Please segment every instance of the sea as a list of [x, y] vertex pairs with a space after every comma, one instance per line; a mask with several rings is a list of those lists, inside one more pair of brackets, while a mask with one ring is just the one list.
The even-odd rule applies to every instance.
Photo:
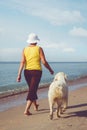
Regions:
[[[22, 73], [22, 78], [21, 82], [17, 82], [16, 79], [17, 79], [17, 75], [19, 67], [20, 62], [0, 62], [0, 100], [0, 112], [7, 110], [12, 107], [24, 104], [26, 100], [25, 97], [26, 96], [20, 95], [18, 94], [21, 93], [27, 90], [28, 88], [28, 87], [25, 80], [23, 72]], [[87, 62], [49, 62], [50, 66], [52, 67], [54, 71], [54, 75], [51, 75], [47, 69], [43, 66], [42, 65], [43, 71], [42, 76], [39, 87], [47, 86], [45, 85], [48, 84], [52, 82], [54, 77], [56, 73], [60, 72], [64, 72], [67, 76], [69, 81], [71, 81], [82, 78], [87, 77]], [[38, 94], [39, 99], [42, 99], [47, 97], [47, 91]], [[76, 85], [72, 87], [68, 87], [70, 88], [70, 91], [74, 90], [78, 88], [83, 87], [83, 83], [79, 85]], [[16, 97], [11, 96], [14, 95], [19, 95], [18, 98]], [[86, 87], [87, 85], [87, 83], [84, 84]]]
[[[0, 62], [0, 94], [13, 92], [18, 91], [22, 91], [28, 88], [28, 87], [25, 80], [24, 75], [23, 71], [22, 73], [22, 77], [21, 82], [17, 82], [16, 80], [19, 67], [20, 63], [18, 62]], [[67, 73], [66, 74], [68, 78], [68, 80], [72, 80], [77, 79], [82, 77], [87, 76], [87, 62], [49, 62], [50, 66], [52, 67], [54, 71], [54, 75], [51, 75], [47, 69], [42, 65], [43, 70], [42, 77], [40, 83], [40, 87], [45, 84], [51, 83], [56, 73], [61, 72]]]

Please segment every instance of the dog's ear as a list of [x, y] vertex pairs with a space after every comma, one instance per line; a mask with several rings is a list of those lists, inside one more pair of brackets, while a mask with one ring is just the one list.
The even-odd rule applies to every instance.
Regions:
[[55, 75], [54, 80], [52, 81], [57, 81], [58, 79], [58, 75]]

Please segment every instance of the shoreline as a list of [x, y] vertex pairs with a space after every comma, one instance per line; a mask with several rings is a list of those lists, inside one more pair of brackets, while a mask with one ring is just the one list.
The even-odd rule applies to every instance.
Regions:
[[[20, 92], [9, 94], [11, 95], [5, 95], [2, 97], [0, 97], [0, 112], [5, 111], [9, 109], [23, 104], [26, 103], [26, 99], [27, 91], [28, 90]], [[86, 77], [84, 78], [80, 78], [72, 81], [68, 81], [67, 84], [69, 88], [69, 91], [75, 90], [83, 87], [87, 86], [87, 78]], [[39, 88], [38, 91], [38, 97], [39, 101], [41, 99], [47, 98], [48, 90], [50, 84], [44, 84], [46, 85], [41, 85], [43, 86]]]
[[[0, 99], [5, 98], [12, 96], [13, 96], [25, 93], [28, 91], [28, 87], [26, 88], [24, 88], [20, 90], [21, 89], [11, 90], [10, 90], [6, 92], [0, 93]], [[45, 83], [47, 84], [39, 85], [39, 88], [37, 89], [44, 89], [48, 87], [49, 87], [50, 83]]]
[[[29, 88], [24, 88], [22, 89], [10, 90], [6, 92], [0, 93], [0, 99], [5, 98], [12, 96], [19, 95], [20, 94], [27, 93], [28, 89]], [[84, 76], [76, 79], [70, 80], [67, 81], [67, 85], [70, 86], [80, 84], [87, 83], [87, 76]], [[38, 87], [39, 91], [40, 89], [44, 89], [49, 87], [50, 83], [46, 83], [39, 85], [39, 89]]]

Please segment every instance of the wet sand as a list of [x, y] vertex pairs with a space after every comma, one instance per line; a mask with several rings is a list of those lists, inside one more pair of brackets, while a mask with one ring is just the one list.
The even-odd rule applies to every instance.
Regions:
[[[25, 103], [26, 93], [19, 95], [12, 96], [7, 98], [3, 98], [2, 100], [2, 104], [7, 102], [8, 106], [9, 105], [11, 101], [15, 100], [15, 102], [19, 99], [24, 100], [24, 103], [21, 103], [4, 111], [0, 112], [0, 130], [78, 130], [76, 129], [82, 130], [86, 130], [87, 128], [87, 86], [84, 85], [87, 81], [86, 82], [87, 79], [83, 80], [82, 78], [80, 81], [81, 82], [76, 81], [72, 82], [70, 82], [67, 84], [72, 86], [70, 87], [72, 87], [78, 84], [79, 83], [83, 85], [83, 87], [81, 87], [78, 89], [71, 91], [69, 91], [69, 100], [68, 107], [66, 111], [62, 116], [61, 118], [57, 118], [55, 111], [54, 114], [53, 120], [50, 120], [49, 117], [49, 108], [47, 96], [44, 96], [43, 92], [44, 93], [47, 94], [48, 90], [48, 87], [44, 88], [46, 89], [41, 89], [38, 91], [38, 95], [43, 94], [42, 98], [41, 96], [38, 101], [39, 101], [39, 110], [36, 112], [35, 110], [34, 112], [33, 105], [30, 110], [32, 113], [33, 114], [29, 116], [25, 116], [23, 113], [25, 108]], [[44, 97], [43, 99], [43, 95]]]

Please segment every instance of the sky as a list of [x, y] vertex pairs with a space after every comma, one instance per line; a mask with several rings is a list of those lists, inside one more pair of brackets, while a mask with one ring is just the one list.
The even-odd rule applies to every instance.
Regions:
[[37, 44], [43, 48], [47, 61], [52, 62], [52, 61], [57, 62], [82, 62], [87, 61], [87, 0], [0, 0], [0, 61], [20, 61], [22, 52], [24, 47], [28, 46], [27, 40], [29, 33], [33, 33], [37, 34], [40, 40], [41, 41]]

